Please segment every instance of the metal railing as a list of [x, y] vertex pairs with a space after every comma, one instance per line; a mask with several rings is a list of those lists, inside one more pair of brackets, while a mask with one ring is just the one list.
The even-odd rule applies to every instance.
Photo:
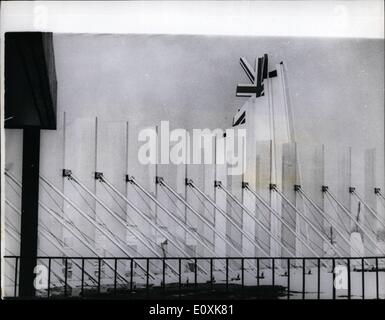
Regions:
[[[37, 256], [38, 265], [42, 265], [47, 269], [45, 285], [36, 289], [36, 298], [83, 298], [100, 296], [107, 299], [119, 296], [125, 298], [164, 298], [168, 296], [183, 298], [197, 294], [198, 299], [203, 291], [208, 297], [217, 298], [219, 293], [222, 297], [257, 299], [271, 298], [288, 299], [385, 299], [385, 256], [369, 257], [177, 257], [95, 257]], [[18, 277], [20, 262], [23, 258], [9, 255], [4, 257], [8, 267], [8, 293], [4, 298], [18, 298]], [[85, 278], [87, 274], [86, 265], [92, 265], [97, 281], [91, 288]], [[53, 280], [53, 261], [57, 264], [61, 262], [62, 279]], [[345, 279], [336, 284], [337, 278], [342, 276], [335, 271], [337, 266], [345, 268]], [[119, 265], [128, 268], [123, 284], [119, 276]], [[178, 272], [172, 280], [165, 274], [171, 271], [172, 265]], [[108, 272], [103, 272], [103, 265], [106, 262], [114, 267]], [[78, 270], [70, 270], [71, 261], [77, 261], [73, 265], [77, 266]], [[202, 273], [202, 265], [206, 266], [210, 274]], [[247, 269], [246, 264], [252, 264], [255, 268]], [[71, 274], [77, 272], [77, 281]], [[156, 271], [152, 266], [158, 266]], [[326, 269], [325, 264], [331, 267]]]

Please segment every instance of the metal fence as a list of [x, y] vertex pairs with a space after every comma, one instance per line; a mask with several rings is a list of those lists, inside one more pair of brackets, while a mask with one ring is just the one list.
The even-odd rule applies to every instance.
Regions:
[[[90, 297], [139, 299], [156, 298], [178, 298], [182, 299], [194, 297], [263, 299], [269, 298], [280, 299], [385, 299], [385, 257], [296, 257], [186, 257], [82, 257], [38, 256], [37, 265], [42, 266], [46, 273], [36, 270], [36, 298], [77, 298], [82, 299]], [[18, 281], [21, 259], [27, 259], [19, 256], [5, 256], [8, 288], [7, 298], [18, 298]]]

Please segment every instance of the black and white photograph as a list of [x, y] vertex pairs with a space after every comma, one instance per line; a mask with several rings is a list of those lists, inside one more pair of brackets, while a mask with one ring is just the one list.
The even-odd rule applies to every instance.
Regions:
[[[107, 1], [6, 1], [1, 4], [1, 294], [2, 300], [94, 300], [149, 301], [145, 319], [167, 319], [206, 314], [228, 319], [236, 313], [235, 301], [326, 300], [385, 300], [384, 2], [375, 1], [355, 1]], [[194, 301], [194, 307], [176, 307], [175, 301]]]

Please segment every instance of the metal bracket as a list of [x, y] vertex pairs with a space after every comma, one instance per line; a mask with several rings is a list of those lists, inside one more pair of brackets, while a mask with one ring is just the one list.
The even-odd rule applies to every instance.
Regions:
[[164, 181], [163, 177], [157, 176], [156, 175], [155, 180], [156, 184], [160, 184]]
[[381, 189], [377, 187], [375, 188], [374, 189], [374, 193], [376, 194], [380, 194]]
[[249, 183], [247, 182], [242, 182], [242, 187], [243, 189], [249, 187]]
[[270, 78], [277, 77], [277, 70], [272, 70], [274, 71], [270, 71], [268, 74], [269, 79]]
[[355, 191], [355, 187], [349, 187], [349, 193], [354, 193]]
[[62, 175], [63, 177], [67, 177], [70, 178], [72, 174], [72, 171], [68, 169], [63, 169], [62, 171]]
[[215, 180], [214, 182], [214, 186], [215, 188], [218, 187], [222, 186], [222, 182], [218, 180]]
[[275, 190], [277, 188], [277, 184], [269, 184], [269, 189], [271, 190]]
[[185, 178], [185, 185], [190, 186], [193, 182], [193, 180], [189, 178]]
[[295, 184], [294, 187], [294, 191], [300, 191], [301, 187], [301, 185], [297, 184]]
[[102, 181], [103, 179], [103, 173], [101, 172], [95, 172], [94, 177], [97, 181], [98, 180]]
[[322, 192], [327, 192], [329, 187], [325, 185], [323, 185], [322, 188]]
[[133, 183], [135, 178], [133, 177], [135, 176], [131, 176], [127, 174], [126, 175], [126, 182]]

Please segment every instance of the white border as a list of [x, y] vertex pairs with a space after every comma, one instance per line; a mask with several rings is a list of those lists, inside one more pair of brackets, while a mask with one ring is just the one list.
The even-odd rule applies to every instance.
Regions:
[[[30, 2], [22, 1], [2, 2], [0, 20], [0, 70], [4, 70], [4, 33], [8, 31], [44, 31], [68, 33], [124, 33], [147, 34], [184, 34], [207, 35], [258, 36], [332, 37], [384, 39], [384, 1], [367, 0], [365, 1], [218, 1], [95, 1], [38, 1]], [[0, 120], [3, 124], [4, 114], [3, 110], [4, 100], [4, 73], [0, 73]], [[4, 186], [4, 130], [1, 125], [1, 186]], [[4, 217], [4, 192], [1, 192], [1, 222]], [[1, 244], [4, 237], [4, 223], [1, 227]], [[2, 268], [4, 249], [1, 245]], [[1, 274], [1, 283], [4, 284], [4, 278]]]

